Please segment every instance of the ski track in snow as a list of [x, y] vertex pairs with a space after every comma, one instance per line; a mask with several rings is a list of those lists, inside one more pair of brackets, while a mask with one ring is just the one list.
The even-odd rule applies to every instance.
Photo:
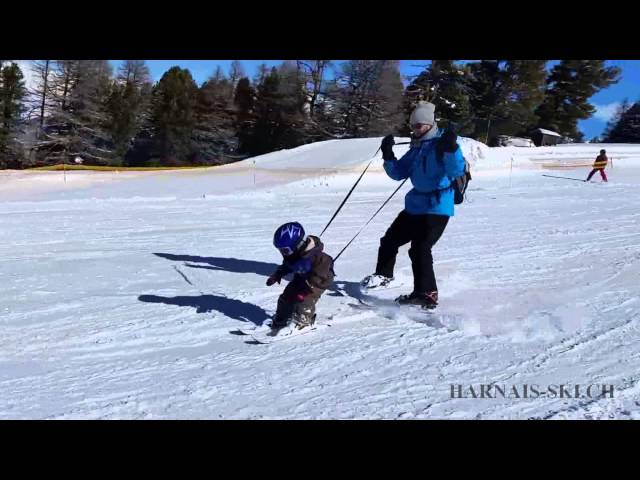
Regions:
[[[628, 147], [628, 159], [617, 160], [608, 184], [574, 182], [545, 178], [520, 157], [511, 179], [508, 171], [487, 174], [480, 168], [484, 159], [493, 167], [503, 157], [528, 150], [476, 148], [479, 173], [472, 182], [467, 197], [433, 251], [442, 303], [434, 315], [394, 307], [358, 308], [358, 281], [373, 270], [380, 238], [402, 207], [408, 183], [336, 263], [336, 283], [318, 304], [319, 321], [332, 327], [269, 345], [246, 344], [250, 337], [230, 334], [234, 330], [264, 323], [272, 313], [285, 283], [266, 288], [264, 282], [280, 261], [270, 242], [274, 229], [284, 221], [300, 220], [308, 232], [318, 235], [379, 143], [379, 138], [349, 144], [342, 174], [313, 171], [314, 158], [324, 170], [336, 165], [344, 141], [304, 147], [301, 152], [309, 171], [283, 176], [276, 167], [279, 157], [294, 165], [295, 149], [257, 158], [258, 169], [235, 164], [223, 170], [100, 177], [76, 181], [69, 171], [67, 187], [19, 177], [23, 189], [16, 189], [9, 175], [0, 182], [0, 271], [2, 275], [0, 315], [0, 418], [91, 419], [225, 418], [248, 419], [595, 418], [640, 418], [640, 193], [640, 147]], [[327, 253], [336, 254], [398, 184], [376, 171], [368, 173], [323, 238]], [[563, 384], [614, 384], [615, 398], [451, 398], [451, 385]], [[399, 253], [394, 286], [376, 295], [382, 305], [413, 286], [406, 245]], [[572, 161], [600, 146], [542, 149], [535, 154]], [[563, 169], [560, 175], [584, 179], [589, 168]]]

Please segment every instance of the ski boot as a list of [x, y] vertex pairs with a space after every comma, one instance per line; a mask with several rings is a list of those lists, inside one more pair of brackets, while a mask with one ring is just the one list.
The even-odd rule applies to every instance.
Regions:
[[413, 292], [408, 295], [402, 295], [395, 300], [398, 304], [403, 305], [415, 305], [420, 306], [425, 309], [435, 309], [438, 304], [438, 291], [433, 291], [420, 294]]
[[313, 316], [305, 315], [294, 315], [293, 320], [294, 325], [297, 330], [301, 330], [305, 328], [308, 328], [314, 325], [316, 318], [316, 314], [313, 314]]
[[290, 319], [279, 317], [273, 317], [270, 327], [271, 327], [271, 331], [270, 334], [275, 336], [280, 330], [289, 326], [292, 320]]
[[390, 282], [394, 280], [394, 277], [388, 277], [378, 274], [373, 274], [364, 278], [361, 282], [361, 287], [369, 290], [374, 289], [386, 287]]

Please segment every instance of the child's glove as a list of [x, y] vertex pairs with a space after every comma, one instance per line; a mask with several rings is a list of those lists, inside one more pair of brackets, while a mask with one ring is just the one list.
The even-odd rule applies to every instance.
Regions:
[[296, 262], [291, 265], [290, 267], [293, 273], [304, 276], [310, 272], [312, 267], [310, 259], [306, 258], [302, 258]]
[[267, 279], [266, 284], [268, 286], [270, 286], [277, 282], [278, 283], [280, 284], [282, 278], [276, 275], [272, 275]]

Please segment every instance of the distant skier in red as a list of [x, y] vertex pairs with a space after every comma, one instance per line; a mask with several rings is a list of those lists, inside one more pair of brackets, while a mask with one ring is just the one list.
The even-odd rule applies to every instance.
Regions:
[[605, 168], [608, 162], [608, 159], [606, 155], [606, 150], [602, 149], [596, 159], [593, 165], [593, 170], [589, 174], [585, 182], [589, 181], [595, 173], [599, 171], [604, 182], [608, 182], [605, 172]]

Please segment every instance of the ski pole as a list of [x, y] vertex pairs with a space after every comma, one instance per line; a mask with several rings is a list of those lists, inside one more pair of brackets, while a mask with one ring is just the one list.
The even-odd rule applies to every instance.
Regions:
[[359, 235], [392, 198], [400, 189], [405, 183], [408, 179], [403, 180], [402, 182], [371, 217], [345, 246], [334, 258], [334, 263], [342, 254], [348, 247]]
[[[319, 236], [321, 237], [330, 225], [342, 208], [366, 172], [380, 150], [381, 148], [380, 146], [374, 155], [369, 162], [360, 176], [354, 184], [344, 199], [331, 218], [328, 223], [322, 231]], [[393, 145], [404, 145], [409, 144], [412, 142], [400, 142]]]
[[356, 187], [359, 183], [370, 166], [378, 153], [381, 147], [379, 147], [376, 152], [367, 165], [362, 173], [352, 187], [348, 193], [327, 224], [322, 231], [319, 236], [321, 237], [336, 217]]

